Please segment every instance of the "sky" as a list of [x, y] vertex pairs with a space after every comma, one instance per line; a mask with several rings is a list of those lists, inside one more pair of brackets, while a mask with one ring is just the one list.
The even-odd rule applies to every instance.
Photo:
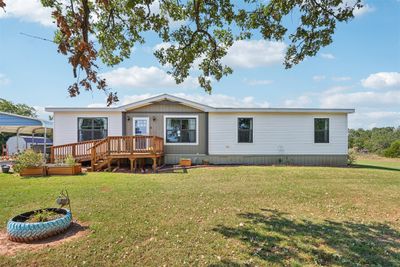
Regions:
[[[107, 81], [113, 91], [117, 91], [120, 99], [119, 104], [125, 104], [163, 93], [169, 93], [213, 106], [274, 107], [356, 108], [356, 113], [349, 116], [349, 128], [368, 128], [388, 126], [400, 126], [400, 0], [364, 0], [364, 7], [355, 12], [355, 18], [348, 23], [339, 24], [333, 37], [333, 43], [322, 49], [315, 57], [309, 58], [287, 71], [283, 65], [283, 58], [288, 43], [266, 41], [256, 36], [252, 40], [236, 42], [231, 48], [223, 61], [234, 69], [234, 73], [218, 82], [214, 82], [212, 95], [208, 95], [198, 86], [196, 76], [191, 76], [182, 84], [176, 85], [172, 77], [167, 74], [168, 68], [160, 65], [153, 54], [155, 49], [166, 45], [152, 34], [146, 34], [146, 44], [135, 47], [131, 57], [119, 65], [111, 68], [100, 65], [100, 73]], [[38, 0], [7, 0], [7, 12], [0, 11], [0, 97], [18, 103], [25, 103], [36, 108], [40, 117], [47, 118], [49, 114], [43, 111], [45, 106], [105, 106], [105, 94], [101, 92], [82, 92], [78, 97], [70, 98], [67, 92], [68, 86], [74, 82], [71, 68], [65, 56], [57, 53], [56, 44], [26, 36], [26, 34], [52, 39], [55, 28], [49, 9], [42, 8]]]

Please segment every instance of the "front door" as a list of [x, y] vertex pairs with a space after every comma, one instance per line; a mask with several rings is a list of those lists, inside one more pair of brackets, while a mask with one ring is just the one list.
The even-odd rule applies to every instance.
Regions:
[[[149, 118], [147, 117], [135, 117], [137, 118], [133, 118], [133, 135], [136, 136], [148, 136], [149, 134]], [[148, 145], [148, 140], [145, 138], [136, 138], [135, 141], [135, 149], [147, 149]]]

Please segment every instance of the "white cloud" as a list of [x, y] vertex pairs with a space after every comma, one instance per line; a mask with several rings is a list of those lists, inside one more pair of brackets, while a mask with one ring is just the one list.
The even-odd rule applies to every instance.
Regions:
[[298, 98], [294, 99], [289, 99], [284, 102], [284, 106], [286, 107], [297, 108], [301, 107], [305, 107], [311, 104], [312, 102], [311, 98], [308, 96], [299, 96]]
[[390, 91], [381, 93], [368, 91], [370, 92], [363, 92], [341, 93], [326, 95], [322, 96], [320, 100], [321, 107], [335, 107], [335, 108], [339, 107], [350, 108], [362, 106], [365, 107], [387, 107], [391, 106], [399, 108], [400, 104], [400, 91]]
[[271, 80], [251, 80], [245, 79], [243, 80], [247, 85], [254, 86], [264, 85], [268, 85], [274, 82]]
[[[250, 96], [243, 97], [239, 98], [222, 94], [203, 95], [199, 94], [174, 93], [173, 93], [172, 95], [200, 103], [211, 106], [216, 107], [269, 107], [269, 103], [266, 101], [257, 101], [254, 97]], [[154, 96], [153, 94], [141, 94], [139, 95], [135, 95], [127, 96], [123, 97], [121, 104], [127, 104], [145, 99]]]
[[335, 59], [335, 56], [333, 54], [329, 53], [321, 53], [320, 56], [325, 59], [329, 59], [330, 60]]
[[349, 115], [349, 128], [357, 129], [358, 128], [369, 128], [378, 127], [393, 126], [395, 127], [400, 125], [400, 112], [392, 111], [380, 111], [364, 112], [360, 111], [360, 112], [356, 111], [356, 113]]
[[323, 94], [327, 95], [334, 94], [349, 90], [353, 87], [351, 86], [334, 86], [324, 91]]
[[5, 74], [1, 73], [0, 74], [0, 86], [4, 86], [10, 83], [10, 81]]
[[10, 1], [6, 1], [7, 6], [6, 7], [6, 12], [3, 12], [3, 10], [0, 10], [0, 18], [18, 18], [23, 21], [39, 23], [45, 26], [53, 26], [51, 14], [51, 8], [45, 8], [41, 5], [40, 0], [12, 0]]
[[197, 80], [192, 77], [188, 77], [186, 81], [179, 85], [177, 85], [173, 77], [164, 71], [164, 70], [154, 66], [148, 67], [144, 67], [132, 66], [134, 67], [126, 68], [123, 67], [101, 74], [101, 77], [105, 78], [107, 82], [110, 86], [117, 87], [145, 88], [176, 88], [181, 87], [190, 88], [194, 88], [198, 86]]
[[158, 50], [162, 48], [166, 49], [170, 47], [171, 47], [172, 44], [168, 42], [163, 42], [158, 44], [157, 44], [151, 49], [154, 51]]
[[[375, 8], [366, 3], [362, 0], [361, 3], [363, 6], [360, 8], [355, 8], [353, 12], [353, 15], [356, 17], [360, 17], [368, 13], [375, 11]], [[357, 0], [343, 0], [341, 5], [338, 7], [342, 7], [342, 8], [346, 7], [353, 6], [356, 4]]]
[[353, 12], [353, 13], [355, 17], [359, 17], [371, 12], [375, 11], [375, 8], [374, 7], [364, 3], [363, 5], [364, 6], [360, 8], [356, 8]]
[[400, 87], [400, 72], [380, 72], [369, 75], [366, 79], [361, 80], [361, 83], [364, 87], [369, 88], [380, 89], [390, 87], [396, 87], [396, 86]]
[[326, 76], [324, 75], [315, 75], [311, 78], [315, 81], [320, 81], [326, 79]]
[[229, 48], [228, 53], [223, 59], [223, 62], [228, 65], [234, 67], [253, 68], [257, 67], [268, 66], [282, 63], [284, 58], [286, 48], [286, 44], [282, 42], [269, 41], [261, 40], [238, 40]]
[[343, 81], [347, 81], [351, 80], [351, 77], [346, 76], [343, 76], [339, 77], [332, 77], [332, 80], [335, 81], [339, 82]]

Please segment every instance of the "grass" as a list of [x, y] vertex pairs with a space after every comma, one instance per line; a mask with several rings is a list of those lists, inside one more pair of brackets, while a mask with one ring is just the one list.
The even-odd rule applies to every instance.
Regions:
[[400, 160], [395, 158], [388, 158], [382, 157], [375, 155], [360, 155], [358, 157], [356, 166], [360, 167], [371, 168], [381, 169], [394, 170], [399, 170], [400, 172]]
[[138, 175], [111, 173], [90, 173], [86, 175], [70, 177], [33, 178], [25, 179], [10, 175], [0, 174], [0, 226], [5, 227], [7, 220], [14, 215], [34, 209], [55, 206], [55, 200], [61, 188], [67, 188], [71, 198], [72, 211], [76, 219], [90, 224], [90, 235], [82, 239], [36, 252], [22, 252], [12, 257], [0, 256], [0, 266], [24, 265], [43, 266], [97, 265], [102, 266], [120, 265], [125, 266], [283, 266], [312, 266], [319, 265], [342, 266], [400, 266], [400, 171], [384, 169], [361, 168], [285, 167], [244, 167], [224, 167], [189, 170], [187, 174]]

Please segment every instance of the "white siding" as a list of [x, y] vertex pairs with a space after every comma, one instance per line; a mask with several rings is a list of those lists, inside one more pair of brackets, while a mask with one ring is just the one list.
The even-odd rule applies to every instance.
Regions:
[[78, 117], [108, 117], [108, 136], [122, 135], [122, 112], [91, 112], [54, 112], [54, 139], [53, 141], [54, 145], [60, 145], [64, 144], [77, 142], [78, 134]]
[[[270, 113], [209, 113], [209, 154], [212, 155], [281, 155], [285, 154], [300, 155], [334, 155], [347, 154], [348, 131], [347, 126], [347, 114], [316, 114]], [[237, 143], [237, 117], [253, 117], [253, 143]], [[329, 118], [329, 143], [314, 143], [314, 118]]]

